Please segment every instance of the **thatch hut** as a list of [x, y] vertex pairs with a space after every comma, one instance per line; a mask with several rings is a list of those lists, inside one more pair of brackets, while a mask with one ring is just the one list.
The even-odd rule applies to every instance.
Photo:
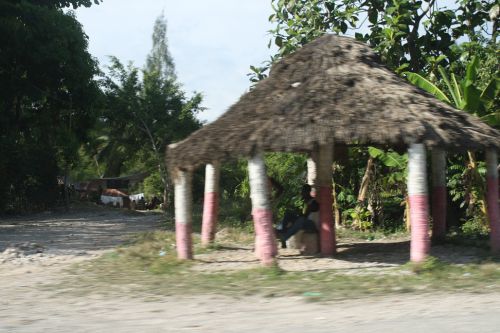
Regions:
[[316, 184], [320, 206], [320, 241], [322, 254], [331, 256], [335, 251], [335, 234], [331, 213], [331, 168], [334, 146], [369, 145], [409, 150], [409, 168], [408, 187], [412, 227], [411, 258], [415, 261], [423, 260], [429, 252], [427, 175], [425, 170], [426, 148], [432, 150], [435, 203], [441, 207], [434, 218], [435, 231], [443, 232], [443, 214], [446, 192], [444, 187], [445, 151], [483, 150], [487, 152], [488, 170], [489, 208], [493, 249], [500, 250], [500, 233], [498, 207], [497, 152], [500, 148], [500, 133], [469, 114], [457, 110], [410, 84], [383, 65], [370, 47], [351, 38], [327, 34], [308, 44], [274, 65], [268, 78], [259, 83], [219, 118], [196, 132], [186, 139], [168, 147], [167, 162], [175, 177], [176, 191], [176, 221], [179, 257], [191, 258], [190, 243], [190, 173], [198, 166], [208, 164], [203, 227], [204, 242], [212, 241], [217, 211], [217, 194], [218, 162], [233, 158], [248, 158], [252, 193], [253, 214], [256, 229], [257, 249], [263, 262], [272, 262], [276, 249], [269, 206], [264, 164], [262, 158], [262, 152], [303, 152], [315, 157], [315, 163], [309, 163], [317, 172]]

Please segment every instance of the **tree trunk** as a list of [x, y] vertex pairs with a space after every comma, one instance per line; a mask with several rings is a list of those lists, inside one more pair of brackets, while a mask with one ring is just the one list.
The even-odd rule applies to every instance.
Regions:
[[335, 226], [338, 227], [340, 226], [341, 222], [341, 218], [340, 211], [338, 205], [336, 191], [336, 185], [334, 180], [332, 183], [332, 188], [333, 206], [334, 214]]
[[169, 204], [168, 199], [169, 190], [168, 175], [167, 171], [157, 145], [151, 132], [149, 128], [143, 119], [140, 119], [141, 123], [142, 123], [144, 132], [147, 134], [151, 142], [152, 148], [156, 158], [158, 165], [158, 170], [164, 187], [163, 196], [163, 210], [166, 211]]
[[166, 171], [163, 170], [162, 166], [161, 161], [157, 161], [159, 162], [158, 167], [164, 188], [163, 193], [163, 202], [162, 211], [166, 211], [169, 204], [169, 200], [168, 196], [169, 192], [169, 184]]
[[469, 172], [468, 182], [466, 185], [467, 209], [467, 213], [471, 216], [474, 212], [474, 207], [477, 203], [481, 212], [483, 216], [487, 216], [486, 201], [486, 195], [482, 190], [478, 197], [474, 192], [474, 187], [480, 182], [481, 178], [478, 171], [477, 164], [474, 151], [467, 151], [469, 162], [467, 168]]
[[409, 198], [407, 194], [405, 197], [404, 205], [405, 207], [404, 215], [405, 223], [405, 228], [407, 232], [410, 232], [411, 230], [411, 226], [410, 213]]
[[166, 186], [164, 187], [163, 196], [163, 201], [162, 210], [165, 211], [166, 211], [169, 203], [168, 196], [168, 190]]
[[104, 176], [104, 175], [101, 171], [101, 169], [97, 158], [97, 154], [96, 156], [95, 154], [93, 158], [96, 166], [97, 173], [99, 177], [99, 178], [103, 178]]
[[374, 161], [373, 157], [369, 157], [366, 167], [365, 172], [363, 177], [358, 195], [358, 199], [357, 197], [358, 202], [364, 202], [366, 199], [370, 182], [373, 172], [372, 173]]
[[372, 206], [369, 202], [366, 206], [365, 203], [367, 201], [368, 193], [369, 186], [372, 178], [373, 172], [374, 159], [371, 157], [369, 157], [365, 170], [364, 176], [363, 176], [358, 194], [358, 201], [356, 209], [358, 212], [357, 216], [354, 221], [354, 225], [357, 225], [360, 229], [364, 229], [361, 226], [362, 222], [360, 214], [364, 208], [368, 209], [372, 215], [372, 218], [374, 218], [374, 211]]

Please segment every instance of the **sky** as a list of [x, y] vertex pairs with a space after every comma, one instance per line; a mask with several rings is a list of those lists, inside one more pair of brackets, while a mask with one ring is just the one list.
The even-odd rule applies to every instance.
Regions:
[[272, 52], [267, 46], [270, 37], [267, 31], [272, 28], [268, 18], [272, 11], [269, 0], [191, 0], [187, 1], [173, 0], [105, 0], [99, 5], [95, 5], [89, 8], [80, 8], [76, 10], [77, 17], [89, 38], [89, 52], [98, 59], [102, 67], [108, 63], [108, 56], [112, 55], [117, 57], [124, 63], [131, 61], [138, 67], [143, 67], [152, 45], [151, 37], [155, 20], [163, 11], [167, 21], [167, 33], [170, 51], [174, 59], [179, 80], [189, 95], [194, 91], [201, 92], [204, 96], [203, 106], [208, 109], [197, 116], [202, 120], [212, 121], [222, 114], [248, 90], [250, 82], [247, 76], [250, 65], [258, 65], [269, 58]]

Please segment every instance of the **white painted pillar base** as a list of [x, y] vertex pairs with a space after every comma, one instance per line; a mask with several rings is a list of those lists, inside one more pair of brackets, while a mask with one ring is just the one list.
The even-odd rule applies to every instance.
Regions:
[[320, 208], [320, 228], [319, 232], [320, 236], [320, 246], [321, 254], [325, 256], [333, 255], [336, 251], [336, 244], [335, 227], [333, 221], [333, 215], [332, 176], [333, 152], [333, 144], [329, 145], [324, 145], [319, 148], [317, 171], [317, 183], [318, 191], [317, 198]]
[[430, 249], [429, 228], [429, 211], [427, 183], [426, 158], [425, 146], [422, 144], [411, 144], [408, 150], [408, 191], [410, 210], [411, 234], [411, 242], [410, 257], [412, 262], [423, 262], [429, 254]]
[[175, 198], [174, 202], [175, 208], [175, 217], [176, 239], [177, 255], [179, 259], [193, 259], [192, 238], [192, 176], [191, 172], [182, 171], [178, 170], [174, 182], [175, 182], [174, 189]]
[[500, 253], [500, 225], [499, 192], [498, 169], [497, 170], [498, 162], [498, 158], [497, 151], [491, 149], [486, 151], [487, 177], [487, 210], [490, 227], [490, 248], [493, 253]]
[[249, 170], [250, 192], [252, 203], [252, 212], [256, 235], [256, 242], [255, 244], [256, 254], [264, 265], [271, 265], [275, 263], [275, 257], [277, 254], [276, 240], [272, 224], [272, 213], [269, 198], [268, 178], [266, 174], [266, 168], [261, 154], [255, 154], [249, 161]]
[[202, 245], [206, 246], [214, 242], [217, 222], [219, 203], [219, 187], [220, 169], [220, 165], [217, 161], [212, 164], [207, 164], [205, 172], [205, 181], [204, 202], [203, 209], [202, 230], [201, 237]]
[[446, 233], [446, 219], [447, 201], [446, 178], [446, 155], [445, 151], [439, 148], [435, 148], [432, 152], [432, 208], [431, 206], [433, 223], [432, 230], [432, 240], [437, 242], [444, 240]]

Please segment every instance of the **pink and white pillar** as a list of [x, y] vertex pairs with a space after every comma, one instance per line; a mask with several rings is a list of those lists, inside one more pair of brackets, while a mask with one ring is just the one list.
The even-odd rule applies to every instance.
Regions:
[[486, 151], [487, 177], [487, 210], [490, 228], [490, 248], [493, 253], [500, 253], [500, 225], [499, 198], [498, 165], [498, 158], [496, 150], [491, 149]]
[[429, 227], [429, 211], [427, 183], [426, 160], [426, 153], [424, 144], [411, 144], [408, 150], [408, 190], [410, 211], [411, 233], [411, 242], [410, 257], [412, 262], [423, 262], [429, 254], [430, 250]]
[[192, 238], [192, 190], [191, 186], [192, 182], [192, 173], [178, 170], [174, 182], [174, 190], [175, 198], [174, 202], [175, 208], [175, 219], [176, 239], [177, 255], [179, 259], [193, 259]]
[[217, 161], [206, 165], [205, 174], [205, 181], [204, 202], [203, 209], [202, 228], [201, 237], [202, 245], [206, 246], [214, 242], [217, 222], [219, 203], [219, 187], [220, 169], [220, 165]]
[[446, 156], [445, 151], [439, 148], [435, 148], [432, 152], [432, 183], [433, 187], [432, 192], [432, 207], [431, 205], [433, 223], [432, 230], [432, 240], [438, 242], [444, 240], [446, 233], [446, 218], [447, 202], [446, 179]]
[[317, 170], [317, 166], [316, 162], [317, 158], [317, 154], [313, 153], [307, 160], [307, 182], [311, 187], [311, 196], [316, 197], [316, 186]]
[[265, 164], [261, 154], [255, 154], [249, 161], [248, 166], [249, 170], [250, 192], [252, 203], [252, 212], [256, 236], [256, 242], [255, 244], [256, 254], [260, 259], [262, 264], [266, 265], [270, 265], [274, 264], [277, 251], [276, 240], [272, 224], [272, 213], [269, 198], [269, 190], [268, 181]]
[[322, 256], [332, 256], [336, 251], [336, 246], [335, 227], [333, 221], [333, 211], [332, 207], [333, 203], [332, 188], [332, 175], [333, 153], [333, 144], [329, 145], [324, 145], [320, 146], [319, 150], [317, 166], [317, 186], [318, 194], [316, 198], [318, 201], [320, 208], [319, 216], [320, 222], [320, 248]]

